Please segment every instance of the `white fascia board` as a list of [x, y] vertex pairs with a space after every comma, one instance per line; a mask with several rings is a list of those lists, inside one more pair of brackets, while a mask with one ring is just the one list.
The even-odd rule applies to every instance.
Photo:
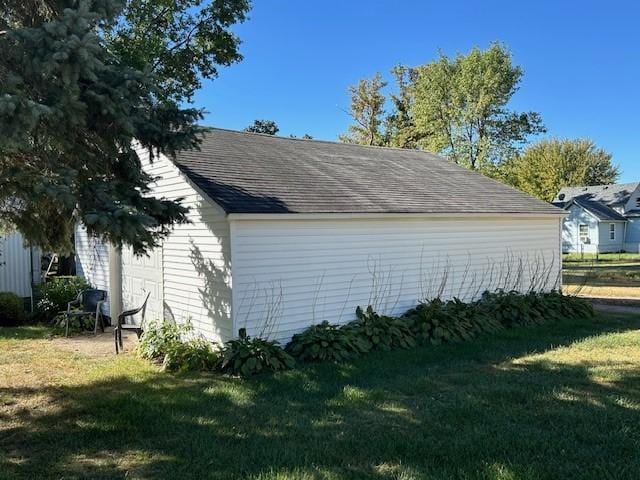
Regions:
[[227, 218], [231, 221], [282, 220], [344, 220], [367, 219], [394, 219], [433, 218], [438, 219], [449, 218], [490, 219], [488, 218], [500, 219], [509, 218], [513, 219], [530, 218], [547, 218], [549, 219], [568, 216], [569, 213], [560, 209], [558, 213], [541, 214], [535, 213], [511, 213], [507, 212], [503, 213], [283, 213], [277, 214], [233, 213], [227, 214]]

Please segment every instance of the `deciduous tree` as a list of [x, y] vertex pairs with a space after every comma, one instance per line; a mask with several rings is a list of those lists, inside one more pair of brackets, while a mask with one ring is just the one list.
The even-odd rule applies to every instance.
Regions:
[[275, 135], [278, 133], [279, 129], [275, 121], [270, 120], [256, 119], [253, 124], [249, 126], [244, 129], [246, 132], [267, 134], [268, 135]]
[[619, 170], [612, 162], [612, 155], [604, 150], [597, 147], [590, 139], [547, 139], [530, 146], [520, 155], [508, 161], [500, 167], [496, 177], [530, 194], [547, 201], [551, 201], [560, 189], [567, 186], [597, 185], [615, 183], [619, 175]]
[[378, 72], [373, 78], [360, 80], [357, 85], [350, 86], [348, 90], [350, 95], [350, 108], [348, 112], [354, 123], [348, 127], [348, 134], [340, 135], [339, 140], [348, 143], [353, 143], [367, 145], [385, 145], [385, 137], [382, 128], [384, 120], [384, 109], [385, 97], [381, 90], [388, 84], [382, 78]]
[[420, 135], [419, 144], [428, 150], [445, 154], [455, 162], [473, 169], [480, 169], [487, 164], [495, 163], [514, 154], [530, 136], [544, 131], [540, 115], [535, 112], [518, 113], [508, 109], [508, 103], [518, 88], [522, 75], [521, 67], [514, 65], [510, 54], [502, 44], [494, 43], [485, 51], [475, 48], [467, 54], [450, 58], [443, 54], [435, 61], [417, 68], [412, 90], [411, 115]]

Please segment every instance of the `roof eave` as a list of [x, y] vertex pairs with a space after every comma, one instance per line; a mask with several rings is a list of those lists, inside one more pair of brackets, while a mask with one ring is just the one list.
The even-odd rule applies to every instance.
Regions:
[[473, 212], [465, 213], [429, 212], [419, 213], [394, 213], [382, 212], [378, 213], [374, 212], [370, 213], [347, 212], [321, 213], [228, 213], [227, 218], [231, 221], [264, 220], [333, 220], [369, 219], [432, 218], [436, 219], [453, 218], [463, 218], [480, 219], [495, 218], [502, 219], [507, 218], [511, 219], [516, 218], [563, 218], [567, 216], [568, 212], [558, 209], [558, 212], [539, 213], [533, 212], [495, 212], [477, 213]]

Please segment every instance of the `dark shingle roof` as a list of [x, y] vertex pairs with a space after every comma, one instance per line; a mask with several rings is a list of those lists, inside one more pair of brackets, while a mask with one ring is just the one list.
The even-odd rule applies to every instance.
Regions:
[[589, 186], [568, 187], [562, 188], [554, 200], [554, 202], [562, 201], [567, 202], [575, 198], [580, 198], [597, 201], [609, 205], [616, 205], [626, 203], [629, 199], [632, 193], [637, 189], [639, 182], [632, 183]]
[[597, 201], [590, 200], [579, 198], [574, 198], [572, 202], [582, 207], [590, 212], [600, 220], [607, 221], [626, 221], [625, 217], [606, 205]]
[[178, 167], [201, 189], [228, 213], [518, 213], [559, 214], [560, 210], [547, 203], [454, 164], [436, 155], [422, 151], [362, 146], [340, 143], [286, 138], [209, 128], [204, 135], [200, 151], [181, 151], [174, 160]]

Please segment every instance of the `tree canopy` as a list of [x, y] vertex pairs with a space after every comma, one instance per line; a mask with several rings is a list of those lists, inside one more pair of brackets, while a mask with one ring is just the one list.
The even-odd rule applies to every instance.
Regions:
[[201, 85], [201, 78], [211, 79], [217, 77], [219, 66], [227, 66], [242, 59], [239, 49], [240, 39], [228, 29], [235, 24], [244, 21], [250, 7], [249, 0], [128, 0], [116, 21], [105, 25], [104, 32], [110, 50], [115, 56], [128, 65], [139, 70], [150, 68], [158, 80], [158, 86], [166, 96], [179, 101], [191, 100], [194, 93]]
[[[530, 136], [545, 131], [539, 114], [535, 112], [518, 113], [509, 109], [507, 105], [518, 88], [522, 75], [521, 68], [513, 65], [511, 55], [503, 45], [494, 42], [487, 50], [473, 49], [467, 54], [450, 58], [442, 53], [436, 60], [414, 68], [398, 65], [391, 72], [396, 82], [396, 91], [386, 97], [383, 91], [387, 84], [378, 73], [371, 79], [363, 79], [355, 86], [349, 87], [351, 106], [349, 112], [355, 122], [349, 126], [349, 134], [340, 137], [341, 141], [406, 148], [422, 148], [445, 155], [455, 162], [473, 169], [480, 169], [500, 162], [518, 152]], [[385, 109], [386, 103], [391, 107], [389, 113]]]
[[340, 136], [340, 140], [347, 143], [354, 143], [368, 145], [384, 145], [386, 142], [382, 131], [385, 97], [381, 90], [388, 84], [383, 81], [381, 76], [378, 72], [373, 78], [360, 80], [357, 85], [348, 87], [351, 99], [351, 105], [348, 112], [354, 121], [354, 123], [348, 127], [348, 133]]
[[529, 136], [545, 131], [539, 114], [535, 112], [519, 113], [508, 109], [508, 103], [518, 88], [523, 73], [521, 67], [513, 65], [511, 55], [503, 45], [494, 42], [485, 52], [475, 47], [467, 54], [450, 58], [443, 54], [436, 60], [416, 69], [416, 78], [412, 85], [413, 101], [411, 107], [412, 116], [420, 135], [419, 143], [427, 149], [444, 154], [457, 163], [477, 170], [487, 164], [496, 163], [513, 155]]
[[[27, 0], [21, 3], [2, 0], [0, 19], [0, 178], [0, 220], [18, 227], [29, 242], [51, 249], [68, 250], [74, 223], [81, 219], [90, 234], [100, 236], [117, 245], [128, 244], [139, 254], [153, 247], [178, 223], [185, 222], [187, 209], [178, 202], [151, 196], [150, 184], [153, 179], [141, 170], [140, 151], [173, 155], [180, 149], [197, 148], [201, 111], [191, 108], [180, 108], [178, 100], [188, 97], [198, 83], [193, 81], [184, 88], [175, 86], [184, 79], [187, 85], [191, 80], [180, 78], [178, 57], [164, 57], [156, 50], [147, 51], [138, 44], [128, 55], [119, 47], [118, 30], [125, 36], [141, 31], [134, 23], [139, 8], [155, 9], [154, 2], [133, 0], [124, 5], [115, 0]], [[191, 8], [203, 2], [155, 2], [171, 9], [162, 14], [185, 15], [177, 22], [185, 29], [173, 28], [175, 35], [170, 41], [186, 47], [199, 42], [186, 26], [190, 22]], [[208, 38], [203, 58], [233, 62], [237, 41], [210, 45]], [[216, 1], [207, 16], [224, 15], [216, 28], [221, 32], [232, 19], [224, 6], [234, 5], [241, 10], [234, 18], [242, 19], [247, 6], [244, 2]], [[191, 56], [200, 47], [194, 46], [180, 61], [191, 63]], [[211, 28], [211, 23], [196, 19], [199, 28]], [[213, 74], [195, 65], [201, 75]], [[159, 37], [159, 30], [148, 35]], [[159, 77], [164, 70], [168, 77]]]
[[499, 168], [494, 176], [501, 180], [545, 201], [551, 201], [560, 189], [567, 186], [598, 185], [615, 183], [619, 175], [619, 170], [612, 162], [612, 155], [604, 150], [597, 147], [590, 139], [546, 139], [538, 142], [530, 146], [520, 155], [506, 162]]
[[256, 119], [253, 123], [244, 129], [246, 132], [266, 134], [269, 135], [275, 135], [279, 132], [279, 128], [275, 121], [269, 120], [260, 119]]

